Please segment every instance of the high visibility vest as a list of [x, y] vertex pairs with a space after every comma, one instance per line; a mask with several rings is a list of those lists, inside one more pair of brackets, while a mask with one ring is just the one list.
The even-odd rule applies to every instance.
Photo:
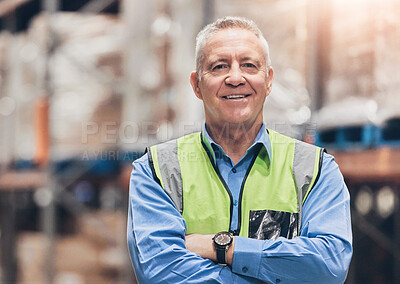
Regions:
[[[238, 229], [232, 232], [236, 235], [259, 239], [275, 239], [280, 236], [288, 238], [296, 237], [300, 232], [302, 206], [318, 178], [322, 162], [323, 149], [283, 135], [271, 130], [267, 130], [271, 141], [271, 157], [269, 157], [265, 148], [258, 144], [257, 153], [252, 160], [241, 185], [238, 206]], [[221, 231], [229, 231], [232, 220], [233, 200], [231, 192], [216, 167], [214, 154], [208, 141], [201, 132], [198, 132], [148, 148], [149, 160], [154, 179], [159, 183], [169, 196], [185, 220], [187, 229], [186, 234], [198, 233], [203, 234], [214, 234]]]

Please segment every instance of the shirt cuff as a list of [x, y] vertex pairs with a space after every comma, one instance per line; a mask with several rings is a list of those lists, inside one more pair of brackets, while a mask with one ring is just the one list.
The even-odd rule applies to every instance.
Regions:
[[231, 283], [250, 284], [260, 284], [260, 281], [257, 279], [249, 277], [247, 277], [233, 273], [229, 267], [225, 266], [221, 271], [220, 273], [220, 277], [221, 283]]
[[254, 239], [236, 236], [235, 239], [233, 260], [232, 267], [232, 271], [235, 273], [255, 278], [258, 278], [259, 271], [262, 253], [263, 247], [263, 241], [261, 240]]

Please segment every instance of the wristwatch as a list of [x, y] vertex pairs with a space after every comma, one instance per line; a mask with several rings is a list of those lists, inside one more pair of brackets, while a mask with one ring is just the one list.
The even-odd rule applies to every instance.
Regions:
[[213, 238], [214, 245], [216, 250], [217, 260], [218, 264], [226, 264], [226, 253], [230, 245], [232, 244], [233, 240], [233, 236], [228, 232], [224, 232], [224, 231], [216, 234]]

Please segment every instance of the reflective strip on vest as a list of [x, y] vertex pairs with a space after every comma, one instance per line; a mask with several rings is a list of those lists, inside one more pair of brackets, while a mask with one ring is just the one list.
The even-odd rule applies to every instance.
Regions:
[[[274, 155], [276, 160], [272, 157], [273, 165], [269, 165], [269, 160], [265, 150], [259, 152], [257, 160], [250, 173], [249, 180], [246, 180], [243, 200], [241, 204], [243, 208], [238, 221], [242, 223], [239, 227], [240, 235], [245, 236], [251, 235], [254, 230], [248, 223], [249, 218], [257, 218], [262, 214], [274, 214], [287, 211], [291, 218], [298, 214], [298, 220], [293, 221], [297, 228], [296, 232], [291, 233], [291, 237], [297, 236], [300, 230], [302, 205], [305, 201], [318, 177], [323, 153], [321, 148], [284, 136], [269, 129], [269, 135]], [[159, 179], [161, 185], [167, 193], [187, 222], [188, 229], [187, 233], [211, 233], [220, 229], [224, 230], [229, 229], [229, 209], [222, 209], [206, 201], [209, 194], [213, 195], [218, 193], [218, 202], [226, 208], [229, 197], [215, 172], [209, 159], [201, 143], [201, 133], [195, 133], [175, 140], [151, 147], [149, 153], [149, 158], [155, 180]], [[267, 208], [252, 208], [262, 206], [252, 197], [263, 193], [264, 189], [275, 197], [281, 194], [279, 190], [283, 190], [282, 196], [287, 196], [295, 202], [286, 205], [277, 199], [263, 199], [270, 204]], [[197, 217], [203, 214], [214, 214], [218, 215], [215, 225], [206, 225], [211, 222], [205, 222], [202, 226]], [[267, 178], [269, 187], [265, 189], [261, 185], [260, 179]], [[184, 172], [186, 179], [182, 178], [181, 165], [189, 166]], [[197, 193], [193, 195], [196, 200], [187, 200], [192, 193], [195, 186]], [[203, 186], [208, 183], [213, 187], [214, 193], [207, 191], [209, 186]], [[290, 187], [296, 191], [296, 199], [293, 200]], [[185, 215], [183, 208], [184, 203], [190, 204]], [[192, 155], [193, 163], [188, 164], [188, 155]], [[270, 174], [270, 167], [277, 169]], [[192, 174], [195, 172], [203, 172], [202, 175]], [[186, 214], [193, 216], [186, 220]], [[267, 166], [267, 171], [259, 171]], [[270, 203], [277, 204], [278, 209]], [[204, 184], [204, 179], [210, 180]], [[185, 179], [188, 184], [183, 184]], [[266, 215], [263, 219], [270, 218]], [[207, 227], [203, 232], [202, 227]]]
[[183, 205], [182, 194], [183, 188], [182, 183], [181, 170], [178, 158], [178, 147], [177, 140], [172, 140], [167, 142], [150, 148], [149, 155], [151, 155], [151, 166], [160, 181], [161, 185], [170, 197], [173, 202], [180, 213], [182, 214], [183, 210]]
[[293, 166], [293, 173], [295, 178], [296, 184], [298, 190], [299, 218], [299, 223], [301, 224], [302, 211], [302, 207], [309, 193], [314, 185], [320, 169], [320, 161], [322, 161], [322, 156], [323, 151], [319, 148], [307, 143], [297, 140], [296, 139]]

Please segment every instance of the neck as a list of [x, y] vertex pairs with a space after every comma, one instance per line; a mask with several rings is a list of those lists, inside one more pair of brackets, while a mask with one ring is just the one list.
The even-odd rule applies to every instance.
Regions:
[[226, 124], [220, 125], [206, 124], [207, 131], [212, 139], [221, 146], [224, 151], [232, 160], [235, 164], [243, 157], [247, 150], [253, 143], [261, 127], [262, 122], [258, 123], [255, 123], [251, 125], [248, 125], [244, 123], [236, 124], [224, 123]]

